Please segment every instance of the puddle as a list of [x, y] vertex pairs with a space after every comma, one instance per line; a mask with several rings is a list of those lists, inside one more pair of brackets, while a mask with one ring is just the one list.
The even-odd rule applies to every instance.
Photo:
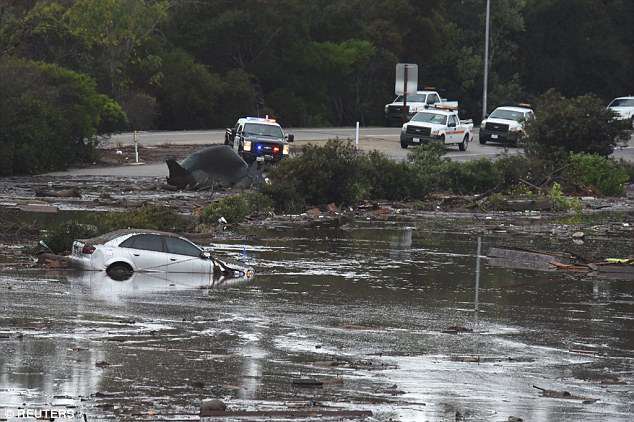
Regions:
[[[246, 262], [257, 270], [255, 279], [214, 282], [199, 274], [139, 274], [123, 282], [112, 281], [103, 272], [0, 274], [0, 416], [21, 407], [70, 409], [92, 420], [137, 420], [158, 419], [199, 420], [200, 399], [220, 398], [233, 410], [264, 411], [331, 407], [339, 409], [374, 412], [371, 420], [429, 421], [454, 420], [505, 420], [512, 415], [526, 420], [591, 421], [627, 421], [634, 410], [634, 372], [633, 299], [629, 282], [572, 277], [564, 273], [492, 267], [482, 260], [476, 314], [475, 297], [476, 234], [470, 229], [438, 230], [425, 224], [369, 224], [364, 222], [340, 228], [257, 228], [245, 247], [245, 240], [205, 242], [219, 254]], [[544, 397], [532, 385], [599, 400], [593, 403]], [[483, 246], [511, 245], [518, 241], [512, 234], [495, 233], [484, 236]], [[314, 380], [320, 387], [297, 387], [297, 379]], [[546, 245], [549, 238], [532, 237], [534, 247]], [[446, 330], [458, 326], [468, 330]], [[248, 420], [270, 420], [263, 416]]]

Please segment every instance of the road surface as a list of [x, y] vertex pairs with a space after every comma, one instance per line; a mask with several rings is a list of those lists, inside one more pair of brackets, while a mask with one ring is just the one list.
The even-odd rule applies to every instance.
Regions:
[[[224, 130], [193, 131], [138, 132], [138, 144], [145, 146], [153, 146], [166, 144], [201, 145], [220, 143], [224, 142]], [[400, 128], [369, 127], [360, 129], [360, 149], [366, 151], [377, 150], [396, 160], [403, 160], [407, 158], [408, 150], [400, 148]], [[114, 175], [163, 177], [168, 175], [167, 168], [164, 163], [154, 163], [137, 166], [128, 165], [119, 167], [91, 168], [77, 169], [61, 172], [50, 173], [50, 175], [97, 175], [101, 176]], [[484, 158], [493, 158], [502, 154], [518, 154], [522, 150], [517, 148], [506, 148], [501, 145], [480, 145], [478, 139], [478, 130], [476, 127], [474, 140], [465, 152], [458, 151], [456, 147], [449, 147], [447, 157], [457, 161], [463, 161]], [[355, 129], [351, 127], [339, 128], [307, 128], [289, 129], [288, 132], [295, 135], [296, 145], [302, 145], [312, 142], [323, 142], [332, 138], [355, 139]], [[133, 144], [133, 136], [130, 132], [113, 136], [104, 146], [111, 147]], [[628, 146], [615, 152], [615, 157], [634, 161], [634, 140], [631, 140]]]

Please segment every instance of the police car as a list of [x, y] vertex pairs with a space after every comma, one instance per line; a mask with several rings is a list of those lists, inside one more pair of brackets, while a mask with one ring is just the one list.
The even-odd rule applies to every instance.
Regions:
[[259, 161], [269, 161], [273, 162], [278, 161], [288, 156], [290, 152], [290, 143], [294, 141], [294, 134], [285, 135], [281, 127], [274, 119], [254, 117], [245, 117], [239, 119], [233, 128], [227, 128], [225, 135], [225, 144], [233, 147], [242, 157], [248, 163]]

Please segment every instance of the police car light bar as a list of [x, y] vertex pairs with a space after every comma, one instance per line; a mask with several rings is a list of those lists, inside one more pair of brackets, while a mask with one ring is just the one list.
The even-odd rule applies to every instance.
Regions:
[[268, 115], [266, 118], [254, 117], [246, 117], [246, 120], [251, 121], [258, 121], [263, 122], [276, 123], [276, 120], [274, 119], [268, 118]]

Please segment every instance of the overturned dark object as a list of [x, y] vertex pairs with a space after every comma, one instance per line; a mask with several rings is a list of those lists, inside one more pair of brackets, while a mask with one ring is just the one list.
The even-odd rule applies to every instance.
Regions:
[[250, 166], [230, 147], [226, 145], [213, 145], [195, 152], [183, 160], [180, 164], [174, 159], [165, 160], [169, 170], [167, 184], [182, 189], [207, 189], [217, 187], [241, 186], [246, 188], [260, 179], [261, 175], [256, 164]]

